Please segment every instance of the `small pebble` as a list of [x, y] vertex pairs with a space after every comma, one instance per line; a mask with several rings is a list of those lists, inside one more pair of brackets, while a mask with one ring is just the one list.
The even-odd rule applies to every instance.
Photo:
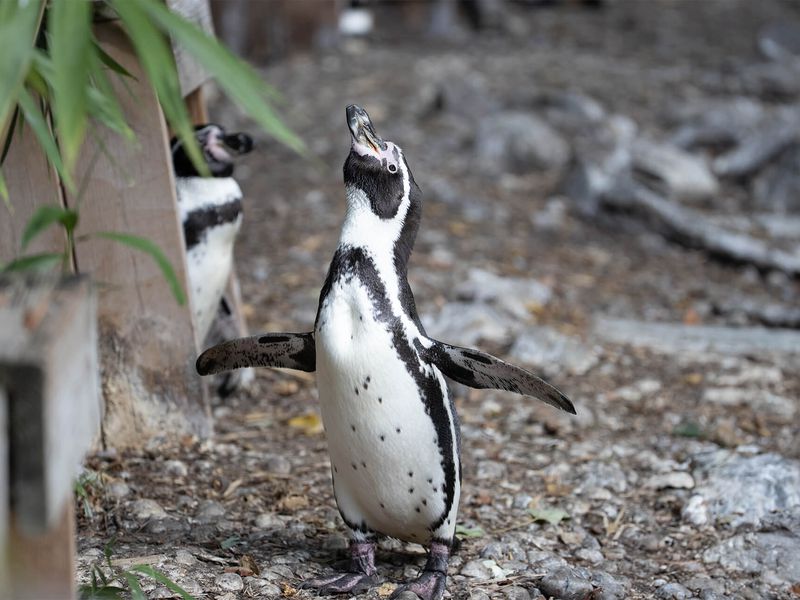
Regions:
[[655, 595], [657, 598], [665, 600], [686, 600], [694, 595], [685, 587], [677, 583], [668, 583], [658, 588]]
[[290, 474], [292, 469], [291, 463], [285, 456], [278, 455], [268, 457], [265, 463], [266, 471], [278, 474]]
[[184, 462], [179, 460], [169, 460], [164, 463], [164, 469], [166, 473], [172, 475], [176, 477], [186, 477], [188, 474], [188, 468]]
[[119, 499], [123, 498], [129, 495], [131, 491], [129, 485], [123, 481], [114, 481], [105, 486], [105, 490], [107, 495], [112, 498]]
[[186, 566], [192, 566], [198, 564], [199, 562], [192, 553], [187, 550], [183, 549], [179, 549], [176, 553], [176, 562], [181, 565]]
[[224, 591], [239, 591], [243, 589], [244, 585], [242, 578], [238, 573], [223, 573], [215, 578], [215, 585]]
[[131, 508], [131, 512], [136, 520], [143, 521], [166, 518], [167, 514], [163, 508], [155, 500], [149, 499], [139, 499], [134, 502]]
[[200, 503], [195, 516], [196, 520], [202, 522], [210, 522], [215, 521], [225, 516], [226, 512], [225, 508], [218, 502], [213, 500], [205, 500]]

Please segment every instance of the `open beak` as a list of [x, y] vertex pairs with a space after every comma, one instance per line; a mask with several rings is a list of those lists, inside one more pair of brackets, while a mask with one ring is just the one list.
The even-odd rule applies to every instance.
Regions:
[[240, 132], [222, 136], [221, 141], [225, 148], [236, 154], [240, 155], [248, 153], [252, 150], [254, 145], [252, 138], [248, 135]]
[[351, 134], [354, 143], [371, 149], [377, 154], [386, 149], [386, 144], [376, 133], [367, 112], [360, 106], [354, 104], [348, 106], [346, 110], [347, 121]]

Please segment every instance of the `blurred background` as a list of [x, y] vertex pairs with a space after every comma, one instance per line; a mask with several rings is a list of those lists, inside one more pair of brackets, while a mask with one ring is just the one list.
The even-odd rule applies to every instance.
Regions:
[[[251, 331], [309, 331], [345, 211], [341, 169], [350, 147], [344, 109], [351, 102], [366, 107], [380, 135], [402, 146], [424, 198], [423, 220], [408, 276], [430, 336], [499, 354], [545, 375], [574, 399], [579, 415], [572, 417], [510, 394], [453, 388], [463, 429], [465, 482], [461, 516], [464, 549], [453, 561], [449, 589], [454, 598], [582, 597], [573, 590], [599, 598], [788, 598], [800, 595], [800, 375], [800, 282], [800, 3], [788, 0], [463, 0], [404, 1], [213, 0], [217, 36], [257, 68], [284, 97], [280, 113], [309, 146], [312, 159], [303, 159], [255, 131], [239, 110], [209, 89], [211, 118], [229, 130], [253, 132], [258, 147], [235, 171], [244, 192], [245, 221], [235, 250], [246, 315]], [[222, 535], [237, 536], [236, 548], [285, 571], [244, 582], [266, 598], [282, 593], [276, 582], [307, 577], [316, 561], [330, 561], [344, 544], [331, 497], [327, 458], [311, 377], [262, 369], [252, 389], [215, 405], [217, 444], [176, 446], [172, 454], [124, 463], [138, 493], [195, 518], [199, 526], [140, 530], [126, 552], [171, 539], [199, 545]], [[226, 590], [214, 577], [184, 565], [200, 590]], [[81, 561], [92, 561], [92, 532], [84, 529]], [[390, 574], [402, 577], [403, 563], [392, 563]], [[175, 499], [174, 477], [185, 484]], [[193, 501], [207, 487], [210, 500]], [[165, 459], [175, 473], [163, 477]]]

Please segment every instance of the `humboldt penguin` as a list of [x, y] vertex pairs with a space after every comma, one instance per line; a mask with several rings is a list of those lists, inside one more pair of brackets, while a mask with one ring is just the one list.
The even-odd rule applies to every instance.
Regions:
[[428, 559], [418, 579], [397, 587], [392, 599], [409, 589], [424, 600], [439, 600], [443, 596], [449, 556], [454, 539], [461, 484], [459, 423], [445, 377], [474, 388], [502, 389], [534, 397], [574, 415], [574, 406], [564, 394], [532, 373], [477, 350], [458, 347], [428, 337], [420, 321], [407, 277], [408, 261], [421, 220], [421, 194], [402, 150], [394, 143], [379, 138], [365, 109], [352, 104], [345, 110], [352, 143], [343, 169], [347, 210], [338, 245], [320, 295], [314, 330], [306, 333], [275, 333], [229, 341], [205, 351], [196, 361], [200, 375], [243, 367], [264, 366], [316, 371], [321, 411], [327, 438], [336, 503], [350, 536], [350, 564], [347, 571], [306, 582], [321, 593], [359, 593], [378, 583], [375, 564], [375, 537], [387, 536], [428, 546]]

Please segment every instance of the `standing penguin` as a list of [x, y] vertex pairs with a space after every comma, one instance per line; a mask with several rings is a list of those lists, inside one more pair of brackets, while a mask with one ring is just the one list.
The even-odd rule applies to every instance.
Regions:
[[[180, 140], [174, 137], [171, 143], [173, 166], [176, 178], [176, 192], [186, 246], [188, 286], [196, 325], [201, 338], [211, 345], [234, 335], [241, 335], [224, 292], [232, 272], [234, 243], [242, 222], [242, 191], [233, 176], [235, 157], [249, 153], [253, 147], [252, 137], [244, 133], [226, 134], [223, 128], [215, 124], [206, 124], [195, 127], [195, 135], [212, 177], [202, 177], [193, 164]], [[244, 372], [237, 377], [227, 373], [216, 386], [220, 395], [225, 396], [253, 376]]]
[[428, 545], [428, 560], [419, 578], [396, 589], [392, 599], [409, 589], [424, 600], [439, 600], [443, 596], [450, 549], [453, 544], [461, 485], [459, 422], [448, 393], [445, 376], [470, 387], [501, 389], [532, 396], [574, 414], [572, 402], [554, 387], [529, 372], [480, 351], [453, 346], [428, 337], [418, 317], [407, 276], [407, 266], [421, 217], [421, 195], [400, 147], [378, 137], [365, 110], [353, 104], [346, 109], [352, 148], [343, 168], [348, 209], [338, 246], [322, 289], [314, 332], [270, 334], [229, 341], [205, 351], [197, 360], [197, 371], [202, 375], [243, 367], [264, 366], [316, 371], [321, 410], [329, 448], [335, 499], [350, 534], [351, 563], [347, 572], [307, 582], [322, 593], [358, 593], [377, 583], [374, 559], [376, 534]]

